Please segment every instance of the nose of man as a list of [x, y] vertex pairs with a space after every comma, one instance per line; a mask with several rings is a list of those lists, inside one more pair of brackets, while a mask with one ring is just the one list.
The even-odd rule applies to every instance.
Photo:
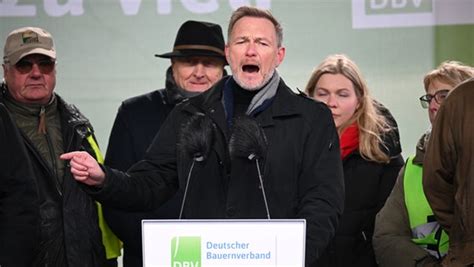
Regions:
[[38, 77], [42, 75], [40, 68], [38, 64], [32, 64], [32, 68], [30, 72], [30, 76], [34, 77]]
[[195, 65], [193, 70], [193, 74], [196, 78], [200, 78], [204, 77], [206, 72], [205, 71], [205, 66], [201, 63], [199, 63]]
[[256, 44], [251, 42], [250, 41], [247, 45], [246, 49], [245, 53], [246, 51], [246, 56], [252, 56], [256, 55]]

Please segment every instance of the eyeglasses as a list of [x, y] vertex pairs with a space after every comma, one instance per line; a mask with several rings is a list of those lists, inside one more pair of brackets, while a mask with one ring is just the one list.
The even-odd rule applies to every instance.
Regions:
[[428, 94], [424, 95], [419, 98], [421, 105], [424, 108], [428, 108], [431, 101], [433, 98], [438, 104], [442, 104], [445, 99], [446, 99], [448, 95], [450, 90], [446, 89], [444, 89], [437, 91], [434, 95]]
[[36, 61], [22, 60], [18, 61], [14, 66], [17, 71], [23, 74], [26, 74], [32, 71], [34, 63], [35, 64], [36, 64], [42, 74], [47, 74], [51, 73], [54, 69], [56, 63], [54, 60], [48, 59], [43, 59]]

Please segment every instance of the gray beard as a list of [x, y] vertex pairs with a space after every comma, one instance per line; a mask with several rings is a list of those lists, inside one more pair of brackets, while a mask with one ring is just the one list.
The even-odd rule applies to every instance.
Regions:
[[238, 80], [236, 76], [233, 76], [234, 79], [239, 86], [244, 89], [250, 91], [255, 91], [259, 90], [265, 86], [273, 76], [275, 69], [273, 69], [270, 74], [266, 76], [260, 85], [258, 85], [255, 87], [251, 87], [247, 86], [242, 82], [239, 80]]

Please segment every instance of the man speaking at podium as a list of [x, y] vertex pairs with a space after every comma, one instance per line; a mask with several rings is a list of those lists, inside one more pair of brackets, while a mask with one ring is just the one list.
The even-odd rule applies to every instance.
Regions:
[[233, 75], [224, 78], [208, 91], [177, 106], [170, 114], [148, 151], [144, 160], [134, 165], [125, 173], [100, 165], [85, 152], [73, 152], [61, 155], [63, 160], [70, 160], [71, 171], [76, 180], [88, 185], [85, 190], [102, 203], [128, 210], [148, 210], [156, 208], [180, 190], [184, 193], [181, 212], [183, 219], [259, 219], [263, 218], [284, 219], [305, 218], [307, 223], [306, 266], [313, 266], [316, 259], [334, 235], [338, 220], [343, 208], [344, 189], [338, 137], [329, 109], [323, 104], [291, 91], [275, 70], [284, 59], [285, 49], [282, 45], [282, 27], [270, 12], [251, 7], [242, 7], [234, 11], [230, 20], [225, 54]]

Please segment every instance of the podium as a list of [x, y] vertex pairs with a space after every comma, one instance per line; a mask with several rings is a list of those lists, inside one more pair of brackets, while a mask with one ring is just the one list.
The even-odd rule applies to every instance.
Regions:
[[306, 221], [302, 219], [281, 219], [259, 220], [142, 220], [143, 262], [145, 267], [212, 267], [268, 266], [283, 267], [304, 267], [306, 231]]

